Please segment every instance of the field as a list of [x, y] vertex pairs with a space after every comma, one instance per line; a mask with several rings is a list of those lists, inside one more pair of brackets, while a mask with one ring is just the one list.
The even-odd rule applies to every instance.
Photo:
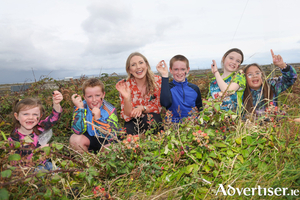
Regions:
[[[195, 112], [181, 124], [172, 124], [168, 119], [169, 113], [164, 111], [162, 116], [166, 116], [164, 131], [154, 134], [149, 130], [145, 133], [140, 133], [138, 137], [127, 136], [117, 143], [111, 145], [110, 150], [95, 155], [90, 153], [80, 154], [69, 147], [68, 142], [71, 132], [70, 128], [73, 110], [73, 106], [70, 100], [71, 95], [75, 93], [82, 94], [81, 85], [85, 77], [67, 82], [61, 82], [46, 78], [33, 83], [25, 93], [5, 93], [0, 98], [0, 128], [1, 132], [0, 151], [1, 174], [0, 183], [0, 199], [175, 199], [299, 199], [300, 192], [300, 123], [292, 120], [300, 117], [300, 84], [299, 77], [292, 88], [280, 95], [280, 107], [271, 106], [269, 111], [264, 117], [244, 119], [236, 113], [220, 110], [220, 99], [214, 100], [205, 100], [208, 92], [209, 75], [191, 73], [188, 79], [199, 86], [205, 105], [204, 110], [200, 112]], [[53, 129], [54, 135], [51, 140], [50, 146], [35, 151], [32, 161], [25, 160], [14, 152], [22, 148], [19, 142], [11, 146], [6, 139], [12, 128], [12, 104], [14, 100], [30, 97], [37, 97], [41, 99], [48, 114], [52, 110], [51, 88], [45, 86], [50, 82], [56, 85], [65, 97], [62, 102], [63, 114], [59, 122]], [[113, 77], [103, 74], [100, 78], [106, 85], [106, 99], [120, 111], [120, 102], [117, 91], [114, 86], [119, 77]], [[38, 171], [31, 170], [47, 158], [51, 159], [52, 163], [59, 168], [54, 171]], [[119, 119], [122, 126], [123, 120]], [[20, 163], [26, 163], [26, 167]]]

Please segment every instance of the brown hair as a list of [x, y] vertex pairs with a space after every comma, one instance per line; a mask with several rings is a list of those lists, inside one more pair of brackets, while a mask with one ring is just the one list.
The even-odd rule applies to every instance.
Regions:
[[[262, 83], [263, 87], [262, 89], [263, 101], [267, 108], [268, 106], [268, 102], [273, 99], [274, 92], [270, 85], [268, 83], [264, 72], [260, 66], [256, 63], [253, 63], [248, 65], [244, 68], [244, 72], [247, 77], [247, 72], [250, 67], [253, 66], [257, 67], [261, 72], [262, 74]], [[253, 112], [253, 110], [256, 105], [253, 105], [253, 99], [250, 88], [250, 87], [247, 81], [246, 84], [246, 86], [243, 97], [243, 103], [247, 112]]]
[[189, 69], [189, 62], [187, 58], [185, 56], [181, 55], [175, 55], [170, 61], [170, 67], [172, 70], [172, 67], [174, 63], [174, 62], [178, 61], [182, 61], [186, 63], [187, 69]]
[[[41, 118], [44, 115], [45, 111], [40, 100], [33, 98], [25, 98], [27, 99], [20, 100], [16, 100], [13, 104], [13, 114], [14, 116], [14, 112], [15, 113], [19, 114], [20, 111], [29, 109], [37, 107], [39, 107], [40, 111]], [[21, 126], [20, 122], [13, 116], [13, 124], [13, 128], [12, 132], [13, 134], [14, 130], [20, 128]], [[36, 125], [33, 129], [34, 133], [35, 132], [38, 136], [40, 132], [38, 130]]]
[[84, 82], [82, 86], [83, 96], [85, 96], [85, 89], [88, 87], [94, 87], [99, 86], [101, 89], [103, 94], [105, 91], [105, 87], [102, 81], [96, 78], [90, 78], [85, 81]]
[[157, 85], [154, 78], [154, 74], [152, 70], [146, 57], [140, 53], [138, 52], [132, 52], [128, 57], [126, 63], [126, 71], [128, 75], [127, 78], [127, 80], [134, 77], [130, 72], [130, 62], [131, 58], [135, 56], [139, 56], [142, 57], [145, 62], [147, 66], [146, 81], [146, 93], [150, 93], [153, 94]]
[[225, 58], [229, 55], [228, 54], [232, 53], [230, 52], [235, 52], [241, 55], [242, 57], [241, 63], [239, 64], [242, 64], [244, 60], [244, 56], [242, 51], [240, 49], [236, 48], [231, 48], [233, 49], [229, 49], [223, 56], [221, 62], [223, 68]]

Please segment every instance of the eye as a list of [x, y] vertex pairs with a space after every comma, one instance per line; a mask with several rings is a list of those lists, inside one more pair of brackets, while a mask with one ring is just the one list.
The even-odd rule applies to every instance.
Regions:
[[143, 64], [145, 62], [141, 61], [140, 60], [139, 64]]

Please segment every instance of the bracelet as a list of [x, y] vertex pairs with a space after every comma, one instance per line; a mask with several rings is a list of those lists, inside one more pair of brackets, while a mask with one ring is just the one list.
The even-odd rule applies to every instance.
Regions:
[[288, 67], [287, 63], [286, 65], [283, 69], [282, 67], [282, 70], [287, 68]]
[[217, 70], [212, 73], [214, 74], [219, 71]]

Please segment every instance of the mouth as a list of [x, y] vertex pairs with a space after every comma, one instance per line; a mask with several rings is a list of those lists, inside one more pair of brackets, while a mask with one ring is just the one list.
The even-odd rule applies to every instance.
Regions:
[[33, 125], [35, 123], [32, 121], [30, 121], [25, 123], [28, 125]]
[[139, 71], [136, 71], [137, 76], [138, 75], [141, 75], [143, 72], [143, 70]]
[[253, 85], [254, 84], [258, 84], [259, 82], [259, 80], [252, 80]]

